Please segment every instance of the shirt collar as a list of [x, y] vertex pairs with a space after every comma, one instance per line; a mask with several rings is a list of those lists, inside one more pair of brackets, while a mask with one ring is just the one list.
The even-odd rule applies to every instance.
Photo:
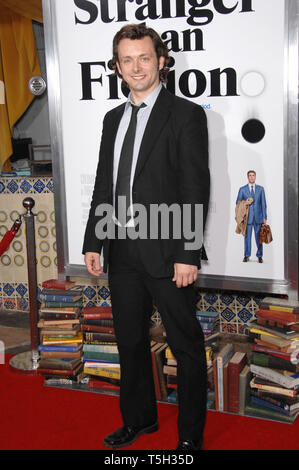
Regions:
[[[154, 104], [161, 90], [162, 86], [161, 81], [158, 86], [141, 102], [144, 103], [145, 103], [147, 107], [152, 107]], [[134, 105], [131, 98], [131, 92], [128, 97], [128, 99], [126, 103], [126, 110], [130, 104]]]

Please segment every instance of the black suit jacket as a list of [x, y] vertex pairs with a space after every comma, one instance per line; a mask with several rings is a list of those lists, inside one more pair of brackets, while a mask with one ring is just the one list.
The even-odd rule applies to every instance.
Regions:
[[[190, 204], [193, 209], [195, 204], [204, 204], [204, 221], [207, 215], [210, 187], [210, 177], [208, 165], [208, 137], [206, 116], [202, 107], [188, 100], [173, 95], [163, 87], [156, 101], [149, 118], [140, 148], [132, 189], [133, 203], [143, 204], [148, 208], [150, 204]], [[118, 128], [125, 106], [123, 104], [107, 113], [104, 119], [98, 166], [88, 222], [86, 228], [83, 247], [83, 253], [90, 251], [100, 253], [103, 247], [104, 261], [104, 272], [106, 272], [109, 256], [109, 239], [99, 240], [95, 233], [95, 226], [99, 219], [95, 214], [96, 207], [102, 203], [113, 204], [113, 166], [114, 144]], [[143, 263], [149, 274], [155, 277], [165, 277], [172, 276], [174, 271], [173, 264], [176, 262], [200, 266], [201, 250], [185, 250], [184, 245], [186, 240], [183, 235], [180, 240], [174, 239], [136, 239], [136, 245]]]

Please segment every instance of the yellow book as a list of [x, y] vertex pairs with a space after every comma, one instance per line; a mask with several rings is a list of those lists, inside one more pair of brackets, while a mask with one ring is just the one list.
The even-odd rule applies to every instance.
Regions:
[[165, 351], [165, 357], [168, 359], [175, 359], [175, 357], [172, 352], [169, 346], [168, 346]]
[[84, 364], [84, 372], [88, 374], [93, 375], [109, 378], [117, 379], [120, 380], [120, 368], [116, 369], [113, 369], [105, 367], [104, 368], [100, 367], [86, 367]]
[[212, 360], [213, 352], [211, 347], [207, 347], [205, 348], [206, 354], [206, 359], [207, 361], [211, 361]]
[[250, 332], [251, 332], [264, 335], [269, 336], [275, 337], [276, 338], [280, 338], [277, 335], [273, 334], [270, 333], [263, 330], [261, 330], [257, 328], [250, 328]]
[[269, 310], [276, 311], [281, 311], [291, 313], [293, 313], [294, 310], [293, 307], [286, 307], [278, 305], [277, 306], [273, 305], [274, 306], [270, 305], [269, 308]]
[[43, 339], [42, 344], [44, 345], [48, 345], [61, 344], [61, 345], [73, 343], [74, 344], [80, 343], [83, 341], [83, 337], [82, 332], [79, 332], [77, 336], [72, 337], [68, 338], [56, 338], [56, 339], [48, 337], [47, 335], [43, 336]]

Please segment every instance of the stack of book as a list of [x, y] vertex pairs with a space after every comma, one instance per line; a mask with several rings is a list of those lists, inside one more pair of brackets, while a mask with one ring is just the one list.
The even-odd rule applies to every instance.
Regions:
[[82, 360], [84, 364], [84, 373], [89, 377], [88, 384], [88, 388], [95, 388], [109, 393], [119, 391], [120, 373], [119, 355], [116, 340], [112, 314], [112, 307], [108, 306], [92, 306], [82, 308], [81, 326], [83, 335], [83, 355]]
[[245, 407], [248, 401], [248, 393], [250, 374], [250, 369], [247, 363], [247, 355], [245, 352], [239, 351], [234, 352], [233, 344], [229, 343], [220, 348], [219, 352], [214, 356], [213, 361], [214, 391], [214, 404], [217, 411], [236, 413], [244, 414]]
[[80, 314], [82, 306], [83, 297], [82, 292], [82, 286], [78, 286], [72, 281], [67, 281], [53, 279], [42, 282], [42, 289], [38, 296], [40, 303], [38, 327], [40, 335], [40, 343], [39, 348], [40, 356], [38, 373], [45, 376], [45, 383], [62, 383], [79, 382], [83, 376], [83, 368], [81, 360], [82, 352], [82, 334], [80, 324]]
[[215, 333], [215, 332], [219, 331], [220, 320], [219, 313], [214, 311], [206, 310], [208, 311], [202, 311], [197, 309], [196, 312], [196, 316], [198, 320], [200, 323], [202, 329], [205, 336], [208, 336]]
[[250, 323], [249, 336], [254, 343], [251, 347], [253, 351], [250, 368], [253, 375], [250, 385], [251, 402], [247, 408], [246, 414], [290, 422], [294, 422], [299, 412], [299, 303], [282, 299], [266, 298], [261, 304], [259, 309], [256, 313], [257, 320]]

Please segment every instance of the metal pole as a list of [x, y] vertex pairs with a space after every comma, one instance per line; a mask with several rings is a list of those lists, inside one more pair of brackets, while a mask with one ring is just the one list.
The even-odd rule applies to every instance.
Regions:
[[35, 228], [34, 215], [32, 211], [36, 201], [29, 197], [24, 199], [23, 205], [27, 212], [23, 215], [25, 222], [27, 253], [28, 278], [29, 296], [30, 318], [31, 346], [31, 351], [29, 351], [15, 355], [10, 361], [10, 367], [17, 372], [33, 374], [37, 372], [39, 356], [38, 349], [39, 341], [38, 326], [37, 328], [38, 318], [37, 284], [36, 258], [35, 235]]

